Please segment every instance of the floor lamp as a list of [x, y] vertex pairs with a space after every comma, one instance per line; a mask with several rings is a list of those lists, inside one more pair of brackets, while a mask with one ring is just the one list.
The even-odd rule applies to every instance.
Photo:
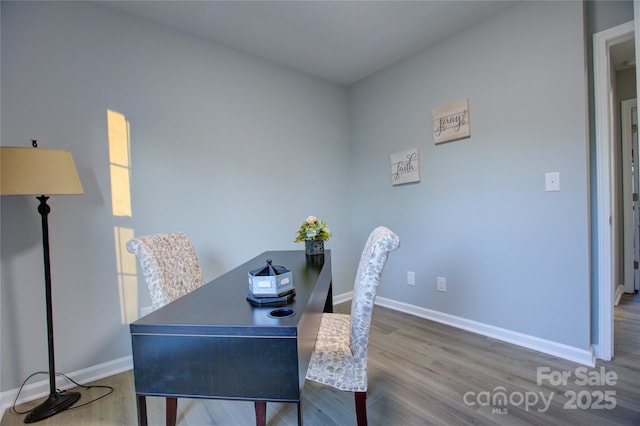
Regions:
[[36, 141], [32, 141], [34, 148], [6, 147], [0, 147], [0, 195], [4, 196], [13, 195], [34, 195], [41, 202], [37, 209], [41, 216], [45, 287], [46, 314], [48, 338], [49, 381], [50, 387], [49, 398], [29, 412], [24, 421], [26, 423], [33, 423], [52, 416], [72, 406], [81, 397], [78, 392], [61, 392], [56, 390], [56, 381], [54, 349], [50, 262], [49, 249], [48, 215], [51, 207], [47, 204], [48, 195], [83, 194], [83, 189], [71, 153], [67, 151], [43, 149], [38, 149]]

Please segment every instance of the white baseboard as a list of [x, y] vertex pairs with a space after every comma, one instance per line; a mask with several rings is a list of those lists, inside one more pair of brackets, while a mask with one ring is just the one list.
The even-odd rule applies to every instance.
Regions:
[[[121, 358], [70, 373], [63, 372], [64, 374], [80, 384], [84, 384], [132, 369], [133, 365], [131, 356], [126, 356]], [[49, 382], [47, 374], [45, 379], [40, 381], [27, 384], [22, 389], [16, 404], [19, 404], [49, 395]], [[16, 388], [8, 391], [2, 392], [0, 395], [1, 412], [4, 413], [6, 409], [12, 406], [20, 389]], [[67, 389], [76, 386], [63, 378], [57, 377], [56, 384], [58, 389]]]
[[[376, 297], [375, 304], [430, 320], [434, 321], [517, 345], [592, 367], [596, 366], [593, 348], [587, 350], [552, 341], [497, 327], [444, 313], [382, 297]], [[334, 297], [334, 305], [352, 299], [352, 291]]]
[[338, 304], [351, 300], [353, 296], [353, 291], [349, 291], [349, 292], [344, 293], [333, 297], [333, 305]]
[[375, 303], [381, 306], [400, 311], [486, 336], [541, 352], [592, 367], [595, 366], [595, 358], [592, 350], [587, 350], [552, 341], [497, 327], [436, 311], [381, 297], [377, 297]]
[[614, 299], [614, 306], [618, 306], [620, 300], [622, 295], [624, 292], [624, 285], [618, 285], [615, 290]]

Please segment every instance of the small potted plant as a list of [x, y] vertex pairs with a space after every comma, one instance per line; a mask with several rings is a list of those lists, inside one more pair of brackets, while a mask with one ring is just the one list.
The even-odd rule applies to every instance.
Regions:
[[305, 242], [305, 251], [307, 255], [313, 255], [324, 254], [324, 241], [328, 240], [332, 235], [326, 223], [313, 216], [308, 216], [306, 220], [301, 225], [294, 242]]

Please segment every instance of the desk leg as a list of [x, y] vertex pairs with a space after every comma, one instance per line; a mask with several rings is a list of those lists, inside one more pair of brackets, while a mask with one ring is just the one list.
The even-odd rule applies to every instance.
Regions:
[[177, 397], [166, 397], [166, 426], [176, 426], [177, 416]]
[[265, 426], [266, 424], [266, 401], [256, 401], [254, 402], [255, 406], [256, 420], [256, 425], [259, 426]]
[[332, 288], [332, 282], [329, 286], [329, 289], [327, 295], [323, 312], [326, 313], [333, 313], [333, 309]]
[[143, 395], [137, 395], [136, 398], [137, 406], [138, 422], [138, 426], [148, 426], [147, 420], [147, 416], [146, 397]]

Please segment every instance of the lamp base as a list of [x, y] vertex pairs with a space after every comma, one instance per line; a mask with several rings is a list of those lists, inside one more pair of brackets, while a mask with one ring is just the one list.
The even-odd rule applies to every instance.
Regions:
[[30, 411], [28, 415], [24, 418], [24, 423], [34, 423], [52, 416], [61, 412], [72, 406], [75, 402], [79, 400], [81, 395], [77, 392], [55, 392], [48, 397], [45, 401]]

